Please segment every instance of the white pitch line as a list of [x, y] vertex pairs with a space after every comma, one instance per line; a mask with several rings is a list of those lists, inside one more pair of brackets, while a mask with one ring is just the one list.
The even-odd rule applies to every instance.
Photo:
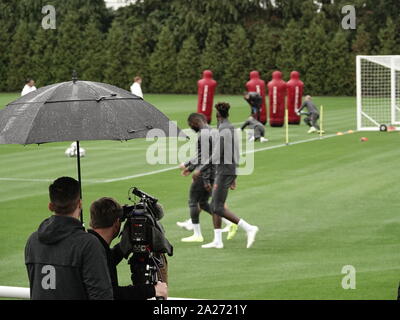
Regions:
[[[118, 178], [106, 179], [84, 179], [84, 182], [88, 184], [94, 184], [109, 183], [129, 180], [131, 179], [140, 178], [146, 176], [162, 173], [178, 169], [178, 165], [173, 167], [170, 167], [158, 170], [156, 170]], [[265, 151], [289, 146], [294, 145], [326, 139], [339, 136], [336, 134], [332, 134], [320, 137], [316, 137], [309, 139], [301, 140], [289, 143], [289, 145], [283, 144], [276, 145], [263, 148], [256, 149], [240, 153], [243, 155]], [[52, 182], [52, 179], [33, 179], [11, 178], [0, 178], [0, 181], [8, 181], [31, 182]], [[350, 133], [345, 132], [345, 135]], [[354, 129], [354, 134], [356, 131]]]
[[152, 171], [145, 173], [138, 174], [124, 177], [111, 179], [97, 180], [92, 180], [94, 184], [95, 183], [108, 183], [121, 181], [133, 179], [138, 178], [145, 176], [161, 173], [169, 171], [178, 169], [180, 167], [178, 166], [173, 166], [175, 167], [171, 167], [163, 169]]
[[[254, 153], [262, 151], [270, 150], [283, 147], [300, 144], [308, 142], [319, 141], [317, 140], [322, 140], [338, 136], [337, 134], [332, 134], [330, 135], [326, 135], [321, 137], [317, 137], [309, 139], [301, 140], [293, 142], [291, 142], [287, 145], [288, 144], [281, 144], [253, 150], [242, 153], [243, 154], [241, 155], [246, 154]], [[349, 133], [345, 133], [343, 134], [347, 134]]]

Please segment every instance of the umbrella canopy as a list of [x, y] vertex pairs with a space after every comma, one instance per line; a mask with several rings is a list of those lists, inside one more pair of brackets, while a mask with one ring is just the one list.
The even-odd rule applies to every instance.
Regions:
[[146, 137], [147, 132], [154, 128], [163, 130], [166, 136], [177, 135], [180, 131], [166, 116], [153, 106], [142, 99], [122, 89], [108, 84], [85, 81], [71, 81], [47, 86], [26, 95], [7, 105], [0, 113], [0, 144], [38, 144], [50, 142], [100, 140], [127, 140]]
[[[77, 141], [77, 157], [78, 179], [81, 186], [80, 148], [78, 142], [90, 140], [113, 140], [124, 141], [139, 138], [144, 138], [151, 129], [161, 129], [166, 137], [171, 137], [181, 135], [186, 137], [176, 125], [169, 120], [166, 116], [153, 106], [142, 99], [120, 88], [107, 84], [73, 79], [73, 81], [50, 85], [28, 94], [7, 105], [0, 113], [0, 144], [39, 144], [52, 142]], [[83, 222], [83, 213], [80, 218]]]

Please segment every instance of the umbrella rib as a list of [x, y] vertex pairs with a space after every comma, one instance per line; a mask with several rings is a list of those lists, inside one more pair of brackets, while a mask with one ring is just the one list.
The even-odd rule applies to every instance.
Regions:
[[[65, 100], [53, 101], [37, 102], [11, 103], [7, 105], [11, 106], [14, 105], [33, 104], [46, 104], [59, 103], [78, 102], [91, 102], [91, 101], [95, 102], [99, 102], [98, 99], [81, 99], [83, 100], [77, 99], [73, 99], [75, 100]], [[111, 101], [130, 100], [142, 100], [139, 98], [106, 98], [101, 100], [102, 101]]]
[[[112, 109], [112, 106], [105, 102], [109, 101], [113, 101], [130, 100], [140, 100], [141, 98], [134, 97], [122, 98], [111, 98], [109, 99], [101, 97], [101, 98], [96, 100], [97, 102], [98, 103], [103, 102], [108, 108]], [[90, 90], [96, 94], [98, 96], [100, 96], [100, 93], [93, 87], [99, 88], [97, 84], [92, 82], [90, 87], [86, 82], [85, 84], [89, 90]], [[110, 92], [110, 96], [111, 95], [115, 94], [115, 91], [113, 91], [109, 90], [111, 89], [99, 87], [101, 88], [100, 89], [104, 90], [105, 89]], [[120, 136], [122, 136], [122, 132], [120, 132]]]

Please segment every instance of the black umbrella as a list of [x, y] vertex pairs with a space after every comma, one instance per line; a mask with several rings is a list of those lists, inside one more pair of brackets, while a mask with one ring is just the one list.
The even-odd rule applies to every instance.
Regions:
[[151, 129], [161, 129], [167, 137], [183, 134], [165, 115], [149, 103], [125, 90], [108, 84], [85, 81], [77, 81], [75, 76], [73, 81], [55, 84], [41, 88], [22, 97], [8, 104], [0, 113], [0, 144], [39, 144], [52, 142], [77, 141], [77, 157], [78, 179], [81, 186], [80, 150], [79, 142], [90, 140], [110, 140], [125, 141], [138, 138], [144, 138]]

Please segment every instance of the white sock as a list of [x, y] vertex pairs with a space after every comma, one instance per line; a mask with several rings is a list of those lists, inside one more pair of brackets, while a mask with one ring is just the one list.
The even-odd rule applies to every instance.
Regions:
[[222, 222], [226, 224], [227, 225], [229, 225], [233, 223], [225, 218], [222, 218]]
[[196, 237], [200, 237], [202, 236], [201, 231], [201, 229], [200, 224], [193, 224], [193, 228], [194, 234]]
[[214, 229], [214, 242], [218, 244], [222, 244], [223, 243], [222, 240], [222, 229]]
[[238, 224], [238, 226], [240, 226], [243, 230], [247, 232], [252, 231], [250, 230], [254, 227], [253, 226], [247, 223], [247, 222], [242, 219], [241, 219]]

